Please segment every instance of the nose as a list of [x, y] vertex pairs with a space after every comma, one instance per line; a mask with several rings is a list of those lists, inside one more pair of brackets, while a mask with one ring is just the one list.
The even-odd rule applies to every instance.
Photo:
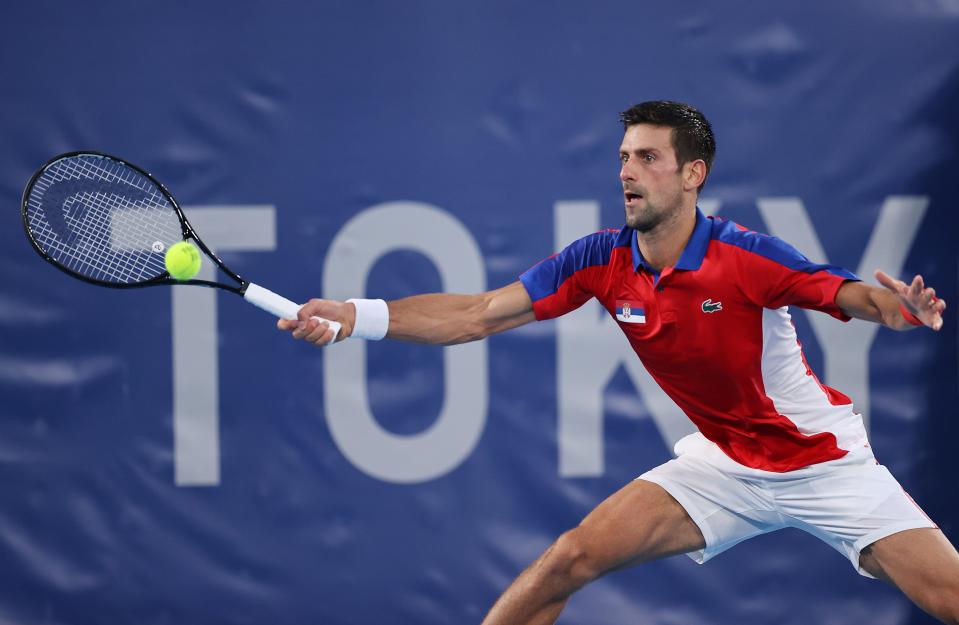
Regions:
[[621, 181], [626, 182], [631, 181], [635, 181], [635, 177], [632, 169], [628, 160], [621, 165], [620, 177]]

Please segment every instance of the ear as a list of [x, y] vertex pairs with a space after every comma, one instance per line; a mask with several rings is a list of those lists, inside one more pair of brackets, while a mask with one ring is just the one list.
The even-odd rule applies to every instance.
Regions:
[[697, 190], [703, 183], [707, 174], [707, 168], [705, 163], [701, 158], [693, 161], [688, 162], [683, 165], [683, 186], [685, 191], [690, 191]]

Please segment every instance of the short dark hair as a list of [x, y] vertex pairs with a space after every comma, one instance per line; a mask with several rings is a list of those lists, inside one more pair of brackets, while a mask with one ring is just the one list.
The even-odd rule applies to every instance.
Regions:
[[[706, 163], [708, 177], [715, 156], [716, 146], [715, 138], [710, 123], [700, 111], [688, 104], [671, 101], [649, 101], [634, 105], [619, 114], [626, 130], [632, 125], [643, 124], [669, 127], [673, 129], [672, 136], [672, 143], [679, 167], [698, 158]], [[703, 184], [698, 187], [700, 193], [705, 185], [705, 178]]]

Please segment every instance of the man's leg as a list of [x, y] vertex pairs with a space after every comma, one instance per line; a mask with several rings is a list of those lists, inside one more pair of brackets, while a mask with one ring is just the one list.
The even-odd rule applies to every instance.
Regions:
[[923, 610], [946, 623], [959, 625], [959, 554], [939, 529], [923, 528], [903, 531], [878, 540], [860, 553], [860, 565], [871, 574], [895, 585]]
[[516, 579], [495, 604], [483, 624], [537, 625], [554, 623], [572, 593], [605, 573], [662, 557], [703, 549], [706, 545], [702, 533], [683, 508], [661, 486], [642, 480], [635, 480], [612, 495], [591, 512], [578, 527], [565, 533]]

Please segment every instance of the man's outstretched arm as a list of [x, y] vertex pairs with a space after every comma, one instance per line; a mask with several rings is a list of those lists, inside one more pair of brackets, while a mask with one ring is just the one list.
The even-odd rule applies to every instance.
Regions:
[[908, 330], [921, 325], [925, 325], [937, 331], [942, 327], [942, 315], [946, 307], [945, 301], [936, 298], [934, 289], [925, 287], [922, 277], [917, 275], [909, 285], [893, 278], [878, 269], [874, 276], [884, 288], [867, 285], [861, 282], [847, 282], [840, 287], [836, 297], [836, 303], [845, 314], [851, 317], [879, 323], [896, 330]]
[[[419, 295], [389, 302], [387, 338], [415, 342], [449, 345], [472, 341], [528, 323], [535, 320], [531, 301], [523, 284], [518, 281], [505, 287], [477, 295], [439, 294]], [[329, 326], [311, 318], [318, 317], [340, 322], [344, 325], [336, 341], [352, 336], [356, 323], [357, 308], [353, 303], [314, 299], [301, 307], [297, 320], [280, 320], [277, 325], [279, 329], [292, 332], [294, 338], [303, 339], [318, 346], [328, 345], [333, 337]]]

